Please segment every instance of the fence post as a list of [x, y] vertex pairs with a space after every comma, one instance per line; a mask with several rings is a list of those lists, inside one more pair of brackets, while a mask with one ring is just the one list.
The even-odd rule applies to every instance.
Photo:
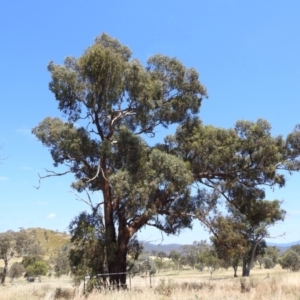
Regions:
[[131, 273], [129, 273], [129, 277], [130, 287], [130, 291], [131, 289]]

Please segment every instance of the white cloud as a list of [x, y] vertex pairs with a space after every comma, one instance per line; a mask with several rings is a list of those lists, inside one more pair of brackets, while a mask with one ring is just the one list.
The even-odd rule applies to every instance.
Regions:
[[294, 210], [292, 211], [288, 211], [286, 217], [287, 218], [293, 218], [297, 217], [298, 218], [300, 214], [300, 210]]
[[31, 170], [33, 169], [27, 166], [25, 166], [20, 169], [25, 170]]
[[44, 201], [37, 201], [37, 204], [42, 206], [46, 206], [48, 203]]
[[4, 176], [0, 176], [0, 181], [5, 181], [9, 180], [9, 178]]
[[27, 136], [31, 135], [31, 130], [29, 129], [22, 128], [18, 128], [16, 131], [16, 132], [25, 136]]
[[51, 213], [47, 215], [47, 219], [52, 219], [56, 218], [56, 214], [55, 213]]

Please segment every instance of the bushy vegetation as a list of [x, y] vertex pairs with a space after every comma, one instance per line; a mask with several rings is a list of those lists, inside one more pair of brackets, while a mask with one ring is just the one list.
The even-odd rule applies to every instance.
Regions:
[[279, 264], [281, 265], [283, 269], [288, 269], [292, 271], [299, 271], [300, 269], [300, 259], [299, 254], [295, 251], [291, 249], [289, 250], [287, 250], [279, 260]]

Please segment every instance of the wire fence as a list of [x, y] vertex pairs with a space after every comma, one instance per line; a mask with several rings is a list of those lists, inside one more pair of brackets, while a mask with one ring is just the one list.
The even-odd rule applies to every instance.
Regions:
[[[98, 274], [92, 278], [88, 275], [84, 277], [84, 291], [86, 288], [87, 284], [92, 284], [94, 289], [100, 292], [102, 290], [110, 290], [123, 288], [123, 289], [142, 288], [148, 287], [152, 288], [153, 284], [156, 283], [155, 277], [149, 272], [120, 272], [118, 273], [108, 273]], [[121, 283], [119, 278], [114, 278], [114, 276], [118, 277], [118, 275], [126, 275], [126, 283]]]

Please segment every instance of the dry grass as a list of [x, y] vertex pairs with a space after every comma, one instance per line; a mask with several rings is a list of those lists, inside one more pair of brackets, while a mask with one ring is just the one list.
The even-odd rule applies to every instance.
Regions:
[[150, 283], [149, 278], [134, 277], [131, 281], [131, 290], [121, 291], [103, 291], [100, 296], [99, 293], [93, 293], [86, 297], [83, 294], [83, 285], [79, 288], [74, 289], [70, 278], [66, 276], [58, 280], [43, 278], [42, 283], [27, 283], [22, 279], [18, 280], [12, 285], [7, 282], [6, 286], [0, 287], [0, 300], [33, 300], [42, 299], [46, 300], [63, 299], [70, 299], [81, 300], [85, 299], [94, 300], [98, 299], [109, 300], [113, 299], [118, 300], [153, 300], [180, 300], [184, 299], [191, 300], [201, 299], [204, 300], [244, 300], [258, 299], [291, 300], [300, 299], [300, 273], [293, 273], [282, 270], [278, 267], [272, 270], [256, 269], [252, 270], [251, 278], [232, 278], [232, 270], [224, 271], [219, 271], [213, 274], [211, 279], [209, 272], [184, 271], [179, 273], [171, 272], [158, 275], [152, 278], [152, 288], [150, 288]]

